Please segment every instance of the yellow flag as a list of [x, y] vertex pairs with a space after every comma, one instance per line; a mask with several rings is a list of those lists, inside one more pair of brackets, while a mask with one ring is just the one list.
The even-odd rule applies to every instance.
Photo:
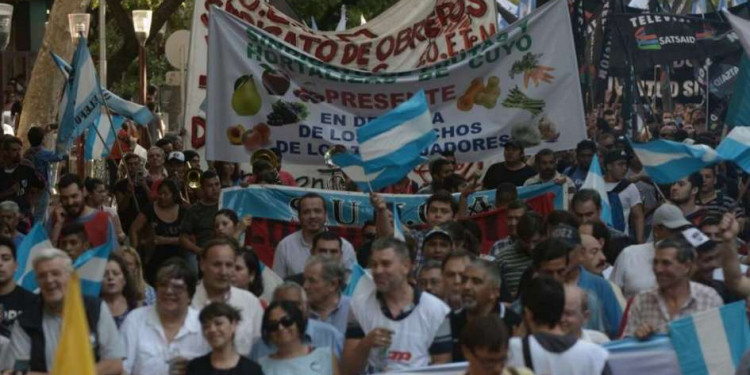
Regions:
[[50, 375], [96, 375], [95, 362], [90, 337], [90, 333], [83, 300], [79, 278], [73, 273], [67, 287], [63, 309], [62, 328], [52, 369]]

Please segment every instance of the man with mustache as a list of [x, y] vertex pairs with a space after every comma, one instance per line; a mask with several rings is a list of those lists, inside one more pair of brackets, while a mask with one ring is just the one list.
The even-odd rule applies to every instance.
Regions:
[[48, 225], [48, 231], [52, 243], [58, 243], [63, 227], [69, 224], [77, 223], [85, 226], [86, 236], [91, 247], [96, 247], [103, 244], [107, 241], [107, 237], [108, 231], [112, 225], [110, 215], [103, 211], [90, 207], [85, 204], [86, 193], [79, 177], [73, 174], [67, 174], [61, 178], [58, 184], [58, 188], [60, 197], [60, 204], [53, 209], [53, 213]]
[[[275, 253], [273, 268], [274, 272], [283, 278], [303, 272], [307, 260], [310, 256], [314, 237], [319, 233], [325, 230], [326, 217], [327, 213], [324, 198], [316, 193], [307, 193], [299, 199], [298, 214], [301, 229], [287, 236], [278, 243]], [[344, 265], [350, 269], [356, 262], [356, 257], [353, 247], [350, 242], [342, 237], [342, 249]]]

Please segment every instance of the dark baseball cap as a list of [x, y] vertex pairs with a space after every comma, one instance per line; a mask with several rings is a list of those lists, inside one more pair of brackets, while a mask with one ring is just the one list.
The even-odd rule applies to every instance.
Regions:
[[576, 151], [590, 150], [594, 152], [598, 151], [597, 150], [597, 146], [595, 142], [591, 140], [586, 139], [586, 140], [581, 141], [577, 144], [576, 149]]
[[550, 238], [556, 239], [560, 241], [569, 247], [568, 251], [569, 251], [582, 244], [582, 241], [579, 233], [577, 229], [569, 225], [564, 224], [560, 224], [554, 227], [553, 227], [550, 233]]
[[508, 148], [513, 147], [517, 148], [521, 150], [524, 150], [524, 147], [520, 141], [513, 139], [509, 139], [511, 140], [506, 141], [504, 145], [504, 148]]
[[611, 151], [607, 151], [604, 157], [604, 164], [606, 165], [620, 160], [624, 160], [627, 161], [628, 157], [627, 158], [627, 153], [623, 150], [609, 150]]

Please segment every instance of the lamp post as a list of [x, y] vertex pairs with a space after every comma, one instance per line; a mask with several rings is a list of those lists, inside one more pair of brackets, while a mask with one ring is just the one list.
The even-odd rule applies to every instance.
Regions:
[[[146, 56], [145, 44], [150, 33], [152, 17], [152, 10], [134, 10], [132, 14], [134, 29], [136, 37], [139, 43], [139, 95], [141, 104], [146, 105], [147, 97], [147, 79]], [[142, 146], [147, 149], [151, 146], [150, 134], [148, 128], [140, 128], [140, 134], [139, 141]]]
[[11, 28], [12, 22], [13, 6], [9, 4], [0, 4], [0, 52], [4, 51], [8, 45], [10, 41]]
[[[73, 44], [77, 49], [77, 44], [80, 37], [87, 38], [90, 24], [90, 14], [84, 13], [73, 13], [68, 14], [69, 30]], [[85, 169], [85, 165], [83, 156], [84, 140], [84, 136], [79, 136], [75, 143], [76, 147], [75, 151], [70, 153], [69, 162], [69, 168], [73, 169], [73, 166], [79, 175], [84, 175]]]

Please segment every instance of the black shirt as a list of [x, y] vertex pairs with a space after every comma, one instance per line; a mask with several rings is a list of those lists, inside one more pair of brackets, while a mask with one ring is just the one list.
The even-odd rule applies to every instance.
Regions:
[[[39, 173], [26, 160], [26, 164], [19, 164], [12, 170], [0, 169], [0, 191], [7, 192], [0, 196], [0, 201], [11, 200], [18, 204], [21, 213], [28, 216], [31, 212], [31, 207], [28, 199], [28, 195], [30, 188], [44, 189], [46, 185], [45, 181]], [[18, 188], [14, 191], [9, 190], [18, 183]]]
[[217, 369], [212, 366], [210, 357], [211, 353], [194, 359], [189, 362], [187, 368], [186, 375], [263, 375], [263, 372], [261, 368], [257, 363], [241, 355], [240, 358], [236, 366], [231, 369]]
[[13, 291], [5, 295], [0, 295], [0, 306], [2, 306], [2, 321], [0, 324], [0, 334], [6, 337], [10, 337], [10, 329], [17, 318], [22, 314], [25, 309], [32, 308], [37, 306], [38, 295], [34, 294], [19, 286], [16, 286]]
[[722, 298], [724, 303], [727, 304], [738, 301], [743, 299], [743, 297], [739, 296], [726, 287], [725, 283], [719, 280], [714, 279], [707, 282], [702, 282], [702, 284], [710, 287], [714, 289]]
[[527, 165], [518, 170], [512, 171], [507, 168], [504, 162], [492, 164], [487, 171], [483, 180], [483, 185], [485, 189], [495, 189], [502, 183], [511, 183], [517, 186], [522, 186], [526, 180], [537, 174], [535, 170]]
[[[467, 323], [467, 314], [465, 308], [457, 311], [452, 311], [449, 315], [453, 345], [453, 350], [452, 354], [453, 358], [453, 362], [461, 362], [466, 361], [459, 341], [463, 329]], [[513, 330], [522, 323], [521, 317], [514, 311], [508, 307], [498, 303], [497, 307], [493, 312], [499, 315], [508, 329], [508, 333], [512, 335]]]

